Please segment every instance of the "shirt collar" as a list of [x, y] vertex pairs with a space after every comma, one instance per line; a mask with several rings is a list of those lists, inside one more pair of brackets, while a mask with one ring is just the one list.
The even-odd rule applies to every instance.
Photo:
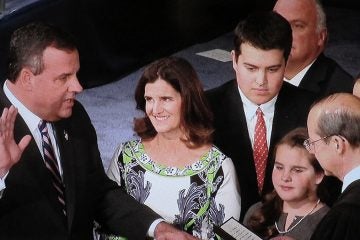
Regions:
[[18, 112], [24, 120], [31, 132], [32, 133], [34, 133], [36, 129], [37, 131], [38, 125], [41, 119], [33, 113], [19, 101], [16, 97], [10, 90], [7, 86], [7, 84], [9, 80], [7, 80], [4, 82], [3, 89], [5, 94], [9, 100], [18, 110]]
[[360, 166], [358, 166], [356, 167], [346, 174], [343, 181], [342, 192], [353, 182], [359, 179], [360, 179]]
[[298, 87], [300, 84], [304, 76], [315, 61], [316, 59], [308, 65], [295, 75], [292, 79], [288, 79], [284, 77], [284, 81], [285, 81], [293, 85]]
[[256, 117], [256, 111], [260, 106], [260, 108], [263, 113], [265, 117], [271, 115], [269, 116], [273, 115], [275, 107], [275, 105], [278, 95], [277, 95], [269, 101], [263, 104], [259, 105], [256, 104], [250, 101], [245, 95], [240, 88], [239, 86], [238, 88], [239, 92], [242, 100], [245, 114], [247, 119], [254, 119], [252, 118]]

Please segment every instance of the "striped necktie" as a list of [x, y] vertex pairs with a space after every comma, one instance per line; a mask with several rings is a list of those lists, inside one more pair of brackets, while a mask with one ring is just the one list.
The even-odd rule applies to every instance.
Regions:
[[44, 157], [44, 161], [47, 168], [50, 172], [52, 177], [52, 183], [56, 191], [59, 202], [64, 215], [66, 215], [66, 211], [65, 196], [64, 197], [65, 190], [60, 173], [58, 163], [54, 153], [53, 147], [48, 133], [47, 122], [43, 120], [39, 122], [39, 128], [41, 135], [42, 141], [42, 145]]
[[263, 188], [264, 183], [265, 173], [267, 163], [268, 151], [266, 133], [266, 127], [263, 115], [263, 113], [259, 107], [256, 112], [257, 117], [257, 121], [255, 127], [254, 142], [253, 153], [256, 172], [259, 192], [261, 192]]

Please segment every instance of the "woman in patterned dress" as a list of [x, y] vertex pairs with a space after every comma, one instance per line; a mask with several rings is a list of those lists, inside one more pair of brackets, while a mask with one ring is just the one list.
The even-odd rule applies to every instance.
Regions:
[[212, 123], [212, 115], [208, 107], [200, 81], [194, 69], [186, 60], [176, 57], [168, 57], [156, 61], [146, 67], [140, 79], [135, 92], [135, 98], [138, 109], [144, 112], [146, 116], [134, 120], [134, 129], [140, 138], [120, 144], [114, 155], [108, 171], [109, 177], [113, 179], [138, 201], [149, 206], [167, 221], [202, 239], [215, 239], [212, 225], [220, 225], [229, 218], [233, 217], [238, 220], [240, 215], [240, 198], [237, 178], [232, 161], [213, 145], [211, 136], [213, 132]]

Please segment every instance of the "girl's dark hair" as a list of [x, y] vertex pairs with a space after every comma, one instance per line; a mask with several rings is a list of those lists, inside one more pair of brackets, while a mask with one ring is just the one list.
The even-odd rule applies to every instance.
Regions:
[[282, 211], [282, 204], [283, 202], [278, 195], [274, 189], [273, 191], [265, 195], [264, 197], [262, 206], [253, 213], [246, 224], [249, 229], [251, 230], [263, 239], [269, 239], [279, 234], [277, 231], [274, 224], [277, 219], [279, 218]]
[[[165, 81], [173, 87], [176, 91], [180, 93], [182, 101], [181, 110], [180, 124], [184, 131], [185, 131], [186, 139], [182, 139], [188, 147], [195, 148], [212, 142], [212, 135], [213, 131], [212, 122], [213, 117], [208, 105], [201, 83], [193, 67], [187, 60], [177, 57], [166, 57], [156, 61], [147, 66], [139, 80], [135, 93], [136, 108], [146, 113], [145, 109], [146, 103], [144, 96], [146, 84], [155, 82], [156, 80], [161, 79]], [[134, 130], [142, 139], [152, 139], [157, 133], [147, 115], [142, 118], [136, 118], [134, 121]]]
[[[282, 213], [282, 209], [283, 201], [278, 195], [274, 189], [272, 192], [268, 194], [264, 197], [262, 206], [253, 213], [248, 222], [247, 225], [251, 230], [258, 234], [261, 238], [265, 239], [269, 239], [274, 236], [279, 235], [274, 225], [275, 221], [277, 221]], [[275, 146], [273, 159], [275, 159], [277, 150], [279, 146], [283, 145], [287, 145], [293, 148], [297, 148], [301, 149], [305, 152], [310, 163], [314, 169], [316, 173], [322, 173], [324, 172], [319, 163], [316, 159], [314, 154], [310, 154], [303, 145], [304, 141], [308, 138], [307, 128], [296, 128], [284, 136]], [[317, 188], [317, 195], [323, 203], [327, 201], [325, 200], [329, 197], [325, 187], [322, 181]]]

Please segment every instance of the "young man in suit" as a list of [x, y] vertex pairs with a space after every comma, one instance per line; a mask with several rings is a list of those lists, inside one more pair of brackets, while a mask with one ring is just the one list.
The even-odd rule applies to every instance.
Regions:
[[304, 143], [309, 152], [313, 153], [325, 171], [325, 174], [334, 176], [343, 182], [341, 195], [319, 224], [316, 229], [311, 239], [314, 240], [323, 239], [330, 240], [334, 239], [351, 240], [359, 239], [360, 233], [359, 223], [360, 221], [360, 122], [360, 99], [348, 93], [338, 93], [329, 96], [319, 101], [311, 108], [307, 122], [309, 137]]
[[326, 44], [327, 38], [326, 16], [323, 8], [319, 0], [278, 0], [273, 9], [288, 20], [292, 28], [293, 38], [292, 48], [290, 54], [285, 71], [285, 78], [284, 80], [296, 86], [306, 89], [315, 93], [319, 98], [337, 92], [347, 92], [351, 93], [353, 88], [353, 77], [345, 71], [342, 67], [329, 57], [325, 56], [323, 52]]
[[272, 154], [274, 146], [278, 140], [293, 128], [305, 125], [308, 110], [313, 101], [314, 97], [311, 93], [283, 82], [283, 78], [286, 64], [291, 48], [292, 40], [291, 28], [288, 22], [280, 15], [274, 12], [252, 14], [238, 25], [235, 30], [234, 49], [231, 53], [236, 79], [226, 83], [219, 87], [208, 91], [207, 95], [214, 114], [214, 143], [227, 155], [233, 160], [239, 180], [241, 195], [241, 219], [251, 205], [259, 201], [262, 196], [273, 189], [271, 178], [273, 166]]
[[[158, 239], [196, 239], [162, 221], [152, 210], [142, 205], [118, 188], [116, 183], [108, 179], [104, 171], [97, 144], [96, 132], [86, 112], [80, 103], [75, 100], [76, 94], [81, 92], [82, 88], [76, 76], [80, 68], [78, 51], [71, 37], [66, 33], [52, 26], [40, 23], [32, 23], [20, 28], [13, 33], [10, 44], [8, 81], [6, 80], [0, 93], [0, 108], [5, 109], [1, 118], [0, 129], [0, 156], [3, 163], [0, 167], [0, 175], [2, 184], [2, 195], [0, 201], [0, 239], [93, 239], [92, 229], [95, 220], [109, 231], [131, 239], [143, 239], [148, 235], [154, 235]], [[17, 111], [13, 106], [17, 107], [19, 115], [15, 120]], [[19, 145], [15, 144], [20, 140]]]

